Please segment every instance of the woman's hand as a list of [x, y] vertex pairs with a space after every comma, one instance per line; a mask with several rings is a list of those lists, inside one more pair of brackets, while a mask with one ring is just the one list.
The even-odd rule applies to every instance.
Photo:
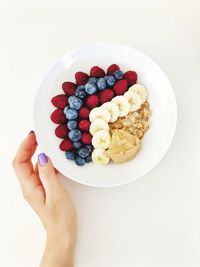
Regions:
[[53, 166], [50, 159], [43, 153], [38, 155], [38, 162], [34, 167], [31, 160], [31, 159], [35, 152], [37, 147], [36, 138], [34, 132], [31, 132], [25, 139], [20, 146], [13, 161], [13, 166], [20, 183], [24, 197], [39, 216], [47, 233], [47, 241], [46, 248], [42, 262], [40, 267], [69, 267], [73, 266], [73, 257], [76, 238], [76, 213], [74, 205], [69, 195], [57, 178], [56, 171]]

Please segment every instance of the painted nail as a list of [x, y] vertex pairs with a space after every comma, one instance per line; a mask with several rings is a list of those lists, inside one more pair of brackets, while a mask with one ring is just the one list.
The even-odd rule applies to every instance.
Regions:
[[31, 134], [35, 132], [32, 130], [28, 133]]
[[38, 160], [41, 166], [42, 166], [46, 164], [47, 164], [48, 160], [47, 155], [46, 157], [45, 153], [40, 153], [38, 156]]

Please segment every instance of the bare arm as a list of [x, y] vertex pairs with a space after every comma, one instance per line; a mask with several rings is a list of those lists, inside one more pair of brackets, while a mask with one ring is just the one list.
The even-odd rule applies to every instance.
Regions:
[[13, 161], [13, 166], [20, 183], [24, 197], [38, 215], [47, 233], [46, 246], [40, 266], [41, 267], [73, 267], [76, 238], [76, 213], [74, 205], [69, 195], [57, 178], [56, 171], [53, 166], [50, 159], [43, 153], [38, 156], [38, 161], [34, 168], [31, 159], [35, 152], [37, 145], [35, 134], [32, 131], [25, 139], [20, 146]]

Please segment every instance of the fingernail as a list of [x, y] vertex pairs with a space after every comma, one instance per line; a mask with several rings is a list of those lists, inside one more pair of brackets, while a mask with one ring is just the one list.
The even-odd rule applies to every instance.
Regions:
[[34, 133], [34, 132], [35, 131], [31, 130], [28, 135]]
[[38, 160], [41, 166], [42, 166], [46, 164], [47, 164], [48, 160], [47, 155], [46, 157], [45, 153], [40, 153], [38, 156]]

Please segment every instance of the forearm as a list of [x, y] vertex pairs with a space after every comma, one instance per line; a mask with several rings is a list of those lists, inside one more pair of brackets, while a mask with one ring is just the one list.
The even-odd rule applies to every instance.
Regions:
[[41, 267], [73, 267], [74, 265], [74, 253], [75, 245], [73, 240], [68, 240], [66, 237], [66, 240], [63, 236], [60, 238], [53, 238], [47, 237], [46, 245], [42, 260], [40, 266]]

